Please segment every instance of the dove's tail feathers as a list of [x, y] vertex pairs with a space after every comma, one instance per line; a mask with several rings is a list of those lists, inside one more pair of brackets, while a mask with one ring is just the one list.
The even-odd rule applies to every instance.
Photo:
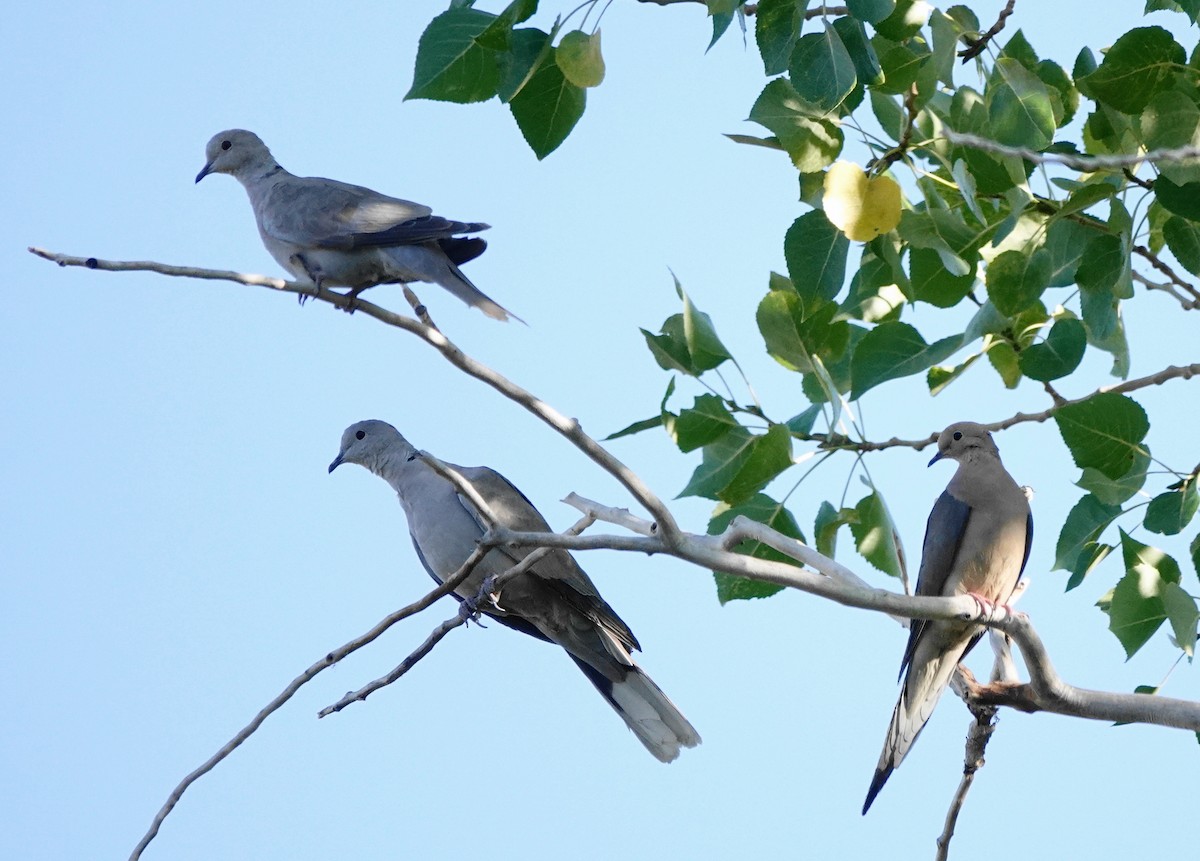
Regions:
[[614, 682], [582, 660], [573, 658], [579, 667], [652, 755], [661, 762], [668, 763], [676, 759], [681, 749], [695, 747], [702, 741], [696, 730], [659, 687], [636, 665], [625, 668], [624, 678]]
[[[931, 716], [940, 698], [947, 687], [959, 662], [972, 641], [968, 639], [940, 652], [928, 641], [919, 645], [906, 675], [900, 697], [893, 712], [884, 746], [862, 810], [864, 815], [892, 773], [902, 762]], [[933, 654], [922, 655], [926, 648]]]
[[455, 264], [460, 266], [482, 255], [487, 247], [487, 243], [484, 239], [476, 237], [452, 237], [438, 239], [438, 245], [450, 260]]
[[506, 322], [510, 317], [523, 324], [526, 322], [494, 301], [480, 290], [466, 277], [455, 263], [447, 257], [445, 270], [435, 279], [437, 283], [470, 306], [477, 308], [489, 317]]

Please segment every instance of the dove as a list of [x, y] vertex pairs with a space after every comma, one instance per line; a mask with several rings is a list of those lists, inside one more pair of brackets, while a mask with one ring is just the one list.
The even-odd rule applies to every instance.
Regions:
[[[973, 595], [984, 605], [1004, 604], [1012, 594], [1028, 561], [1034, 527], [1027, 497], [1003, 466], [994, 439], [984, 427], [971, 421], [949, 425], [938, 437], [937, 450], [929, 465], [948, 458], [959, 463], [955, 474], [935, 504], [928, 519], [915, 594], [925, 596]], [[986, 631], [978, 624], [938, 620], [913, 620], [901, 665], [902, 690], [891, 719], [885, 743], [862, 810], [864, 815], [895, 768], [899, 766], [928, 720], [960, 661]]]
[[[480, 603], [479, 610], [506, 626], [562, 647], [650, 753], [663, 763], [675, 760], [681, 749], [699, 745], [701, 737], [674, 704], [633, 660], [632, 652], [641, 648], [631, 630], [602, 598], [593, 582], [566, 550], [554, 549], [523, 573], [505, 582], [494, 603]], [[392, 425], [377, 419], [352, 424], [342, 435], [339, 453], [329, 467], [329, 473], [345, 463], [359, 464], [385, 480], [398, 495], [418, 557], [434, 581], [443, 582], [463, 564], [487, 529], [482, 513], [449, 479], [438, 473]], [[504, 477], [488, 467], [450, 466], [476, 490], [503, 526], [520, 531], [551, 532], [548, 523], [528, 499]], [[455, 598], [473, 603], [486, 579], [501, 575], [535, 548], [493, 547], [456, 591]]]
[[384, 195], [370, 189], [325, 178], [295, 176], [279, 165], [259, 136], [249, 131], [234, 128], [214, 135], [206, 146], [206, 163], [195, 178], [197, 183], [212, 173], [225, 173], [237, 179], [247, 191], [262, 241], [273, 258], [296, 279], [324, 287], [349, 287], [348, 295], [353, 301], [364, 289], [383, 283], [435, 282], [467, 304], [498, 320], [519, 319], [479, 290], [458, 268], [484, 252], [487, 243], [479, 237], [463, 236], [489, 229], [485, 223], [453, 221], [433, 214], [428, 206]]

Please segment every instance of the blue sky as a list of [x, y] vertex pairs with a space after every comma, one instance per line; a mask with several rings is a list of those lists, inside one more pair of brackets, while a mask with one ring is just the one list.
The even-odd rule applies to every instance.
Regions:
[[[36, 4], [9, 21], [2, 75], [10, 131], [0, 223], [9, 297], [0, 319], [4, 396], [0, 558], [6, 560], [0, 634], [8, 656], [0, 730], [1, 858], [125, 858], [175, 783], [219, 747], [300, 670], [427, 589], [393, 494], [363, 469], [325, 475], [343, 427], [364, 417], [391, 420], [417, 445], [449, 460], [500, 468], [562, 529], [576, 514], [556, 501], [572, 491], [614, 505], [631, 504], [614, 481], [521, 409], [456, 371], [414, 338], [365, 318], [239, 285], [57, 268], [24, 252], [28, 244], [76, 254], [282, 274], [260, 244], [243, 190], [225, 176], [193, 184], [209, 136], [230, 126], [254, 129], [292, 172], [335, 177], [426, 203], [448, 217], [491, 222], [488, 252], [467, 270], [476, 284], [531, 325], [499, 325], [431, 286], [418, 291], [445, 332], [465, 349], [602, 436], [654, 412], [667, 382], [638, 334], [678, 310], [670, 271], [714, 318], [772, 415], [790, 416], [804, 407], [797, 380], [764, 354], [753, 317], [770, 269], [783, 267], [782, 234], [799, 213], [794, 170], [780, 154], [728, 143], [723, 132], [759, 133], [743, 120], [764, 82], [757, 53], [733, 32], [705, 56], [709, 27], [700, 7], [613, 3], [602, 24], [609, 75], [563, 148], [539, 164], [502, 106], [404, 102], [418, 36], [442, 3]], [[866, 819], [858, 815], [893, 705], [904, 633], [890, 620], [795, 594], [719, 608], [708, 574], [669, 560], [596, 552], [581, 561], [645, 647], [642, 664], [700, 730], [705, 743], [667, 768], [652, 760], [559, 651], [496, 626], [454, 632], [404, 681], [326, 720], [315, 712], [399, 662], [453, 607], [442, 603], [319, 677], [182, 800], [145, 858], [449, 858], [471, 853], [528, 858], [928, 857], [959, 775], [968, 713], [949, 696]], [[1017, 840], [1031, 858], [1165, 856], [1193, 847], [1195, 738], [1189, 733], [1005, 712], [959, 824], [953, 855], [989, 857]], [[1024, 599], [1063, 677], [1078, 685], [1122, 691], [1159, 681], [1175, 657], [1163, 634], [1129, 663], [1093, 604], [1117, 576], [1110, 568], [1067, 595], [1062, 572], [1049, 573], [1058, 526], [1076, 498], [1075, 471], [1054, 427], [1023, 424], [998, 438], [1009, 471], [1036, 490], [1032, 586]], [[960, 418], [991, 421], [1048, 404], [1034, 388], [1007, 392], [984, 367], [932, 400], [919, 378], [872, 392], [860, 406], [870, 436], [922, 436]], [[1139, 21], [1140, 4], [1100, 16], [1095, 3], [1019, 4], [1010, 25], [1069, 68], [1079, 45], [1099, 49]], [[890, 450], [869, 462], [915, 560], [926, 515], [952, 468], [924, 469], [929, 455]], [[1134, 376], [1194, 360], [1194, 326], [1161, 294], [1128, 304]], [[1154, 455], [1185, 469], [1195, 460], [1191, 390], [1177, 382], [1136, 395], [1153, 419]], [[665, 498], [682, 488], [696, 463], [655, 432], [611, 446]], [[848, 464], [828, 464], [792, 498], [806, 530], [820, 500], [841, 498]], [[1077, 397], [1108, 381], [1106, 359], [1091, 356], [1063, 393]], [[671, 504], [685, 528], [703, 532], [711, 504], [688, 498]], [[924, 306], [905, 319], [936, 335], [954, 326]], [[1172, 677], [1169, 694], [1200, 698], [1196, 677], [1186, 666]], [[1191, 51], [1196, 41], [1179, 16], [1157, 15]], [[887, 587], [853, 552], [844, 534], [841, 559]], [[398, 288], [378, 288], [369, 298], [404, 311]], [[1002, 3], [974, 4], [989, 21]]]

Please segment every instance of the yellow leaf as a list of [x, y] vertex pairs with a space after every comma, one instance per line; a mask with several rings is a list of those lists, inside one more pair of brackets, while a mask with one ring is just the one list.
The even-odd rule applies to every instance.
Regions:
[[868, 177], [861, 167], [852, 162], [838, 161], [829, 168], [824, 180], [823, 206], [827, 219], [853, 241], [865, 242], [894, 229], [899, 224], [901, 213], [901, 195], [899, 185], [888, 176]]

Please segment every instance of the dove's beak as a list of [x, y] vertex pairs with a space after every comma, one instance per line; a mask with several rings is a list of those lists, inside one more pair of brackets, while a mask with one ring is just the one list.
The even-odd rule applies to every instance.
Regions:
[[209, 161], [196, 176], [195, 181], [197, 183], [199, 182], [212, 171], [213, 162]]
[[942, 459], [944, 455], [941, 451], [938, 451], [931, 459], [928, 464], [928, 466], [932, 466], [936, 462]]
[[328, 473], [332, 473], [335, 469], [343, 463], [343, 454], [339, 452], [339, 454], [331, 463], [328, 468]]

